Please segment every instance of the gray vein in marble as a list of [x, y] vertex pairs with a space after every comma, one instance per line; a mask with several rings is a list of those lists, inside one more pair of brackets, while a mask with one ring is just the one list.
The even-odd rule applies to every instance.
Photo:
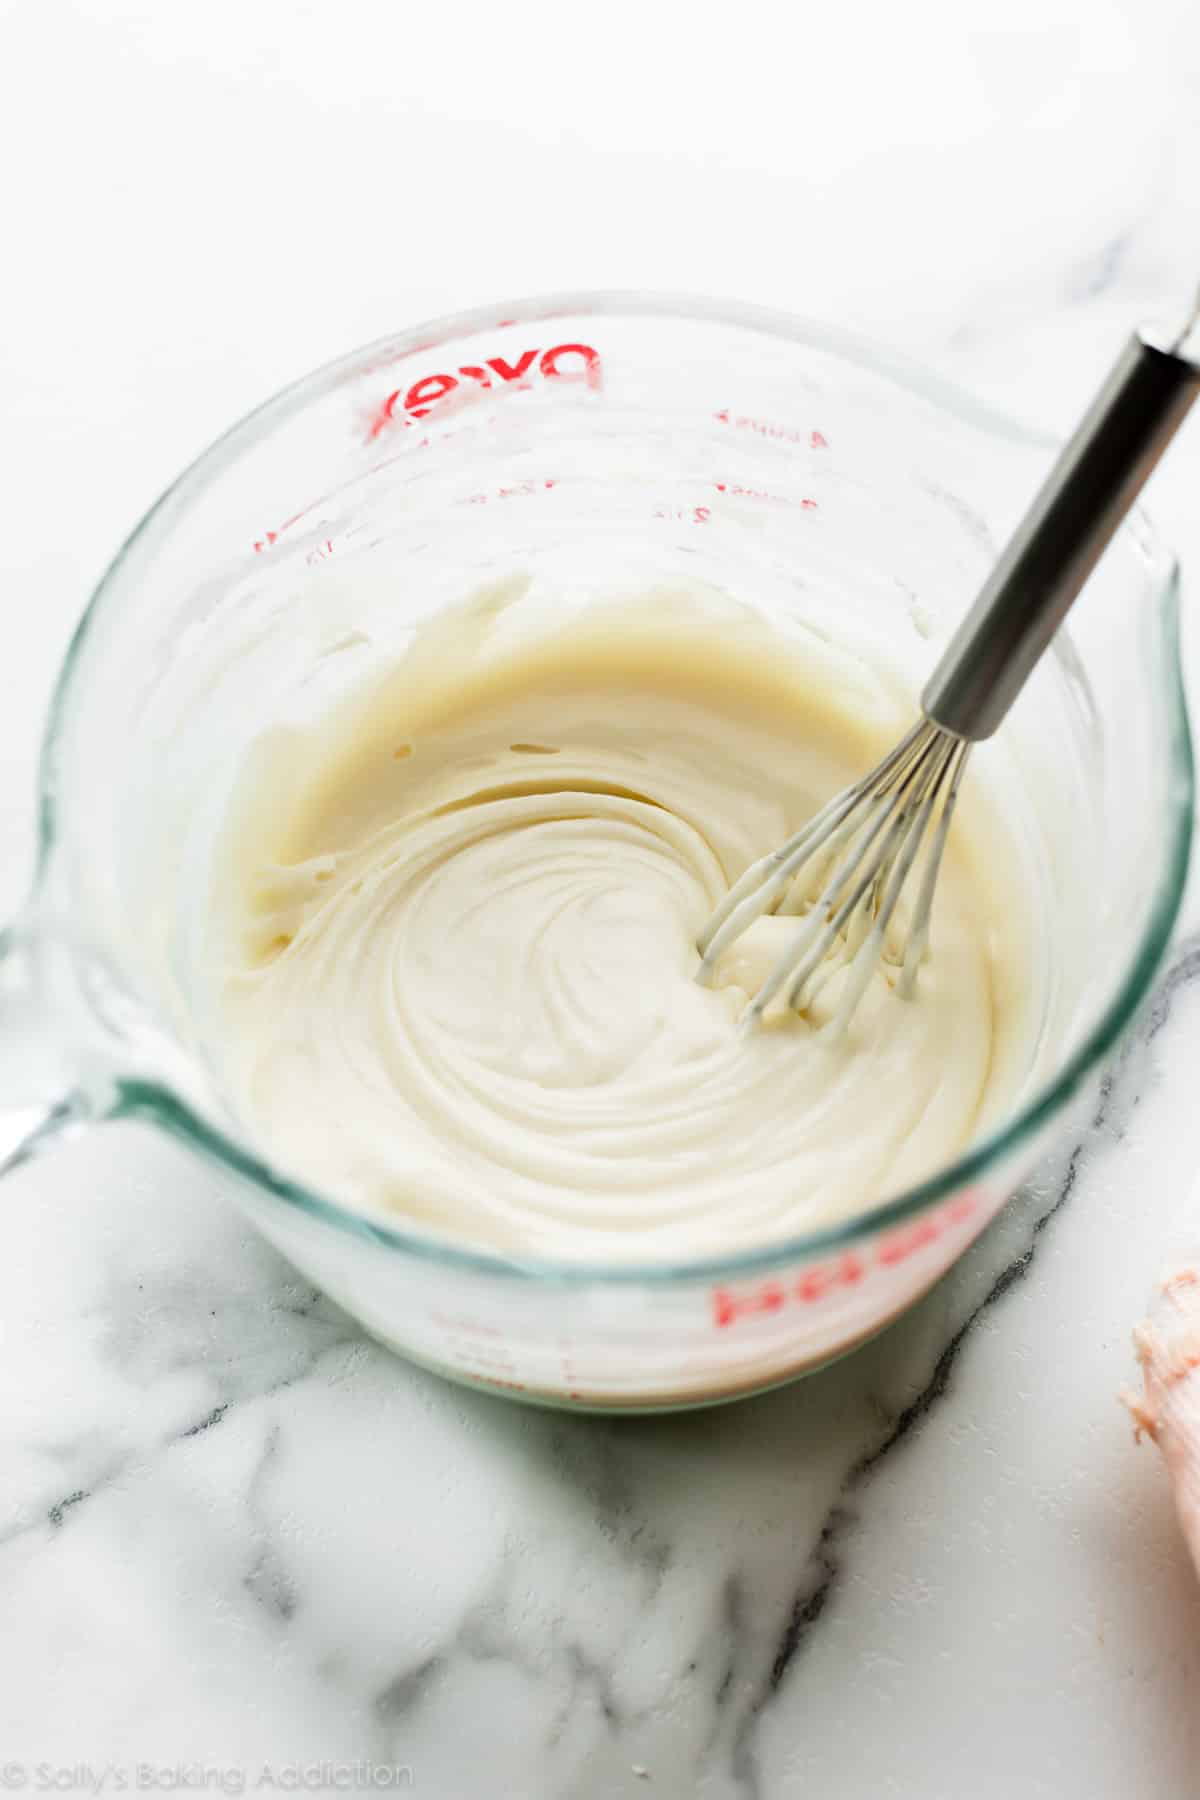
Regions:
[[654, 1533], [648, 1521], [637, 1513], [637, 1496], [630, 1469], [619, 1453], [624, 1440], [623, 1421], [599, 1418], [587, 1433], [577, 1432], [574, 1421], [567, 1423], [551, 1417], [552, 1421], [545, 1429], [545, 1448], [558, 1473], [569, 1479], [578, 1493], [589, 1502], [602, 1529], [627, 1562], [638, 1566], [646, 1580], [648, 1601], [654, 1597], [671, 1563], [671, 1546]]
[[[522, 1633], [513, 1593], [519, 1555], [510, 1548], [502, 1554], [498, 1575], [469, 1607], [443, 1647], [393, 1676], [374, 1696], [370, 1705], [372, 1719], [382, 1733], [378, 1755], [385, 1761], [401, 1755], [403, 1730], [439, 1682], [452, 1676], [461, 1660], [476, 1665], [496, 1662], [517, 1670], [536, 1686], [559, 1685], [562, 1694], [546, 1719], [545, 1741], [548, 1748], [557, 1747], [577, 1709], [590, 1697], [605, 1733], [616, 1737], [649, 1718], [654, 1706], [632, 1707], [618, 1699], [615, 1686], [617, 1659], [597, 1656], [556, 1619], [544, 1641], [532, 1641]], [[630, 1620], [629, 1632], [637, 1631], [638, 1612]], [[646, 1603], [656, 1584], [651, 1573]]]
[[187, 1427], [177, 1436], [181, 1439], [197, 1436], [211, 1429], [221, 1422], [228, 1410], [229, 1402], [223, 1402], [215, 1407], [205, 1416], [195, 1423]]
[[251, 1565], [243, 1580], [243, 1586], [262, 1609], [281, 1623], [288, 1624], [297, 1612], [298, 1594], [295, 1582], [269, 1529], [262, 1491], [270, 1477], [278, 1458], [281, 1433], [279, 1423], [274, 1423], [268, 1432], [262, 1453], [250, 1479], [246, 1500], [246, 1511], [252, 1525], [256, 1547]]
[[563, 1656], [570, 1679], [569, 1697], [563, 1708], [562, 1726], [577, 1702], [582, 1689], [589, 1689], [593, 1692], [605, 1723], [613, 1731], [627, 1723], [614, 1698], [611, 1676], [599, 1660], [586, 1654], [577, 1642], [568, 1642], [564, 1648]]
[[[297, 1362], [293, 1355], [285, 1372], [256, 1386], [243, 1376], [242, 1360], [232, 1346], [216, 1370], [200, 1351], [180, 1361], [177, 1353], [165, 1357], [159, 1367], [180, 1368], [201, 1360], [213, 1380], [231, 1390], [230, 1398], [217, 1403], [203, 1415], [178, 1429], [164, 1433], [153, 1443], [115, 1452], [96, 1442], [92, 1433], [71, 1443], [44, 1446], [44, 1452], [58, 1462], [91, 1465], [88, 1475], [63, 1495], [34, 1499], [20, 1506], [12, 1522], [0, 1531], [0, 1550], [47, 1523], [54, 1529], [62, 1528], [69, 1510], [110, 1487], [128, 1471], [144, 1463], [148, 1456], [214, 1430], [227, 1416], [232, 1405], [277, 1395], [311, 1376], [329, 1353], [351, 1346], [362, 1346], [365, 1341], [360, 1329], [330, 1304], [316, 1321], [325, 1341], [308, 1345]], [[313, 1318], [312, 1308], [298, 1316]], [[215, 1316], [216, 1309], [204, 1308]]]
[[1066, 296], [1072, 304], [1081, 304], [1093, 300], [1111, 289], [1120, 277], [1127, 263], [1135, 232], [1130, 228], [1117, 232], [1096, 251], [1082, 258], [1070, 271], [1066, 284]]
[[1200, 975], [1200, 942], [1190, 937], [1181, 947], [1164, 975], [1156, 987], [1147, 1007], [1138, 1036], [1143, 1045], [1149, 1045], [1168, 1022], [1177, 993]]
[[63, 1525], [66, 1512], [73, 1506], [83, 1501], [89, 1497], [88, 1491], [81, 1489], [66, 1496], [49, 1508], [47, 1516], [51, 1527], [58, 1528]]
[[730, 1698], [739, 1662], [739, 1648], [744, 1644], [746, 1602], [743, 1583], [737, 1573], [728, 1575], [722, 1587], [720, 1626], [722, 1643], [726, 1646], [722, 1670], [714, 1692], [714, 1707], [719, 1712]]
[[371, 1703], [373, 1715], [380, 1726], [388, 1730], [405, 1720], [411, 1712], [420, 1702], [432, 1681], [436, 1679], [444, 1666], [444, 1658], [440, 1655], [431, 1655], [415, 1666], [400, 1673], [375, 1695]]

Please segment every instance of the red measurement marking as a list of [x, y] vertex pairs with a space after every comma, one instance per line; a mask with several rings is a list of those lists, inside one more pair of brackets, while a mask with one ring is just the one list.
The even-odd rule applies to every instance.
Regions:
[[322, 494], [282, 522], [276, 529], [267, 531], [261, 539], [255, 541], [253, 547], [255, 553], [262, 553], [276, 543], [280, 535], [322, 506], [331, 496]]
[[735, 497], [757, 499], [810, 511], [819, 510], [817, 501], [808, 497], [795, 497], [747, 487], [743, 485], [718, 482], [714, 484], [717, 491]]
[[864, 1256], [852, 1250], [825, 1264], [813, 1265], [797, 1277], [773, 1278], [736, 1291], [724, 1286], [711, 1290], [712, 1322], [719, 1329], [758, 1315], [776, 1313], [793, 1304], [813, 1304], [838, 1289], [854, 1285], [871, 1275], [874, 1269], [894, 1267], [971, 1217], [977, 1209], [977, 1199], [971, 1194], [963, 1194], [919, 1220], [908, 1223], [882, 1235]]
[[704, 505], [698, 505], [690, 508], [674, 509], [659, 508], [655, 510], [652, 516], [657, 519], [672, 520], [703, 525], [709, 522], [711, 515], [711, 509]]
[[445, 1314], [439, 1311], [429, 1313], [430, 1321], [443, 1328], [467, 1334], [481, 1335], [491, 1337], [499, 1337], [504, 1335], [501, 1328], [487, 1324], [474, 1318]]
[[375, 440], [390, 424], [408, 425], [425, 415], [464, 381], [475, 383], [490, 390], [494, 374], [505, 384], [525, 385], [535, 369], [544, 378], [581, 380], [594, 390], [601, 386], [601, 360], [598, 352], [589, 345], [566, 342], [541, 352], [538, 348], [524, 350], [514, 363], [499, 355], [487, 358], [484, 364], [460, 366], [456, 371], [423, 376], [406, 389], [397, 389], [388, 394], [367, 420], [367, 440]]
[[835, 1267], [818, 1267], [808, 1270], [794, 1286], [795, 1298], [802, 1303], [812, 1303], [822, 1298], [836, 1286], [851, 1286], [862, 1280], [866, 1272], [865, 1267], [860, 1258], [852, 1252], [846, 1252]]
[[877, 1250], [877, 1260], [880, 1265], [890, 1267], [898, 1264], [938, 1238], [943, 1228], [932, 1215], [903, 1228], [882, 1241]]
[[513, 1370], [513, 1360], [507, 1350], [500, 1346], [488, 1348], [481, 1344], [473, 1344], [467, 1354], [469, 1359], [467, 1365], [473, 1373], [481, 1375], [492, 1374], [499, 1378], [510, 1376]]
[[805, 433], [793, 427], [747, 415], [734, 415], [727, 409], [723, 409], [712, 415], [719, 421], [737, 429], [750, 430], [770, 438], [803, 445], [812, 449], [829, 449], [828, 440], [818, 428]]
[[557, 479], [545, 479], [540, 482], [529, 480], [521, 483], [491, 491], [480, 491], [467, 496], [457, 504], [477, 505], [486, 504], [495, 499], [501, 500], [516, 497], [530, 497], [542, 491], [552, 489], [558, 485]]

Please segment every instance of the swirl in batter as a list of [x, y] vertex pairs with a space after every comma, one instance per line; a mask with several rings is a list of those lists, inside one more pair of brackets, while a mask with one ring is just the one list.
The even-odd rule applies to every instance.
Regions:
[[904, 695], [733, 607], [703, 607], [680, 595], [645, 596], [637, 606], [583, 609], [541, 629], [510, 630], [494, 605], [443, 623], [324, 719], [280, 736], [245, 772], [220, 872], [225, 966], [221, 1052], [243, 1112], [279, 1163], [354, 1207], [385, 1212], [466, 1244], [560, 1259], [665, 1260], [747, 1249], [849, 1216], [935, 1170], [1011, 1102], [1028, 1063], [1029, 1005], [1020, 974], [1028, 909], [1021, 894], [996, 887], [986, 797], [968, 782], [938, 890], [932, 954], [911, 1003], [897, 998], [885, 963], [842, 1041], [827, 1043], [813, 1029], [836, 1002], [836, 979], [811, 1018], [780, 1014], [745, 1036], [737, 1018], [796, 920], [765, 919], [728, 953], [714, 991], [696, 985], [696, 937], [729, 883], [874, 759], [906, 719]]

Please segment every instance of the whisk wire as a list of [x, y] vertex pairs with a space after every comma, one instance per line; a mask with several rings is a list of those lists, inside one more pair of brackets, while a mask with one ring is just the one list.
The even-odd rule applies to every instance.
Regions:
[[[858, 914], [858, 932], [847, 934], [847, 955], [851, 964], [866, 970], [860, 985], [856, 986], [847, 1016], [859, 999], [882, 948], [885, 935], [925, 832], [952, 749], [934, 733], [915, 761], [907, 779], [896, 784], [886, 802], [892, 821], [880, 851], [817, 944], [812, 947], [797, 970], [786, 1002], [797, 1011], [803, 1007], [807, 985], [838, 937]], [[761, 1016], [760, 1000], [772, 998], [769, 979], [749, 1010], [753, 1019]], [[796, 967], [795, 954], [781, 959], [781, 965]], [[811, 1004], [817, 992], [807, 996]]]
[[932, 904], [945, 846], [965, 769], [972, 746], [967, 740], [956, 740], [943, 770], [939, 785], [944, 784], [948, 775], [947, 793], [929, 846], [906, 943], [898, 992], [903, 999], [910, 999], [914, 993], [918, 969], [928, 953]]
[[[708, 980], [724, 948], [766, 912], [805, 913], [795, 936], [749, 1004], [742, 1022], [752, 1029], [786, 985], [786, 1004], [797, 1011], [811, 1006], [835, 971], [844, 970], [846, 978], [835, 1016], [824, 1030], [841, 1031], [858, 1003], [885, 949], [886, 937], [899, 901], [924, 846], [926, 852], [913, 915], [902, 954], [891, 959], [901, 966], [900, 991], [911, 993], [928, 941], [933, 892], [969, 746], [923, 718], [871, 772], [839, 794], [778, 850], [756, 862], [736, 883], [702, 938], [700, 980]], [[817, 893], [800, 878], [823, 859], [825, 866]], [[845, 954], [830, 957], [840, 938]]]
[[697, 945], [702, 959], [696, 978], [706, 985], [723, 951], [758, 918], [775, 909], [802, 868], [818, 853], [832, 854], [861, 829], [863, 820], [849, 817], [858, 803], [877, 795], [881, 781], [901, 773], [919, 738], [929, 730], [925, 721], [917, 722], [873, 771], [832, 798], [818, 813], [776, 850], [759, 859], [744, 872], [712, 916]]

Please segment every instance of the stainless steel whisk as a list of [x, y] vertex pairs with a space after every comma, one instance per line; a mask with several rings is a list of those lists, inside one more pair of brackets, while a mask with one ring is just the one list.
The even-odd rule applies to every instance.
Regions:
[[[878, 965], [897, 904], [925, 848], [895, 986], [902, 997], [911, 996], [928, 946], [934, 891], [953, 812], [972, 747], [996, 731], [1200, 391], [1200, 295], [1184, 325], [1157, 344], [1146, 333], [1133, 335], [922, 690], [920, 720], [871, 772], [836, 796], [787, 842], [748, 868], [713, 915], [698, 943], [701, 983], [710, 982], [719, 956], [764, 913], [805, 913], [791, 942], [746, 1010], [745, 1023], [754, 1025], [783, 988], [788, 1006], [801, 1010], [810, 1005], [836, 966], [847, 975], [829, 1033], [843, 1030]], [[840, 938], [846, 953], [834, 963], [828, 957]]]

